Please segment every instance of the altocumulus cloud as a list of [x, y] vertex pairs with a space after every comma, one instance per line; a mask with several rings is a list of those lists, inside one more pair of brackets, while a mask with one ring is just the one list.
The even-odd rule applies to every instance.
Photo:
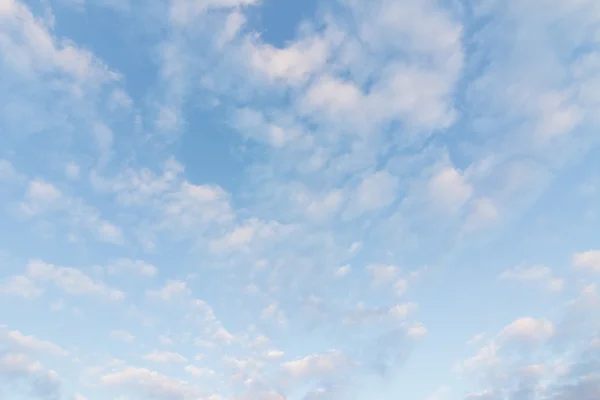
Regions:
[[600, 398], [600, 243], [597, 239], [600, 197], [598, 131], [600, 119], [600, 3], [593, 0], [492, 0], [469, 2], [426, 0], [318, 0], [298, 3], [252, 0], [90, 0], [43, 2], [0, 0], [0, 325], [0, 397], [83, 400], [121, 399], [194, 400], [352, 400], [408, 398], [418, 400], [590, 400]]

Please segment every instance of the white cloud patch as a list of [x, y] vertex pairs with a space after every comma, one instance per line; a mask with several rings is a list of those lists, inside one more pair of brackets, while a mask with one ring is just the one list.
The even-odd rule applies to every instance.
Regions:
[[85, 295], [94, 296], [113, 301], [118, 301], [124, 299], [125, 295], [122, 291], [107, 286], [103, 283], [94, 281], [92, 278], [80, 270], [74, 268], [57, 266], [46, 263], [40, 260], [33, 260], [28, 262], [26, 270], [28, 278], [40, 283], [49, 283], [53, 284], [58, 288], [68, 294], [75, 295]]
[[157, 290], [149, 290], [147, 293], [149, 296], [157, 298], [162, 300], [167, 301], [178, 298], [183, 298], [191, 293], [185, 281], [173, 280], [168, 282], [161, 288]]
[[573, 257], [572, 264], [575, 269], [580, 271], [592, 273], [600, 273], [600, 251], [591, 250], [589, 251], [574, 254]]
[[120, 341], [128, 343], [132, 343], [135, 339], [135, 336], [130, 333], [126, 331], [114, 330], [109, 333], [109, 337], [114, 340]]
[[165, 351], [154, 351], [144, 356], [144, 360], [156, 363], [182, 364], [187, 362], [187, 358], [177, 353]]
[[10, 331], [5, 334], [5, 340], [12, 344], [14, 346], [21, 350], [23, 350], [41, 353], [47, 353], [56, 356], [65, 357], [70, 353], [57, 345], [51, 342], [38, 339], [33, 336], [25, 335], [18, 331]]
[[11, 277], [0, 285], [0, 293], [20, 297], [26, 299], [33, 299], [38, 297], [42, 295], [43, 290], [37, 286], [35, 281], [26, 276], [19, 275]]
[[551, 291], [562, 291], [564, 284], [564, 280], [553, 275], [551, 268], [543, 265], [533, 265], [535, 266], [528, 267], [518, 266], [504, 271], [499, 275], [499, 279], [507, 281], [511, 281], [529, 283], [536, 283], [542, 285]]
[[146, 277], [154, 277], [158, 272], [158, 268], [153, 265], [141, 260], [135, 260], [124, 258], [120, 258], [110, 263], [106, 268], [108, 273], [118, 275], [116, 274], [131, 273], [139, 276]]

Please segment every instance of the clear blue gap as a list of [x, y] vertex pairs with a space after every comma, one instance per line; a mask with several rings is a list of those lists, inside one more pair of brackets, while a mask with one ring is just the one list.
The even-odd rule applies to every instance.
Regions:
[[183, 113], [186, 118], [186, 126], [175, 151], [176, 158], [186, 166], [186, 176], [192, 183], [219, 184], [229, 192], [235, 192], [242, 183], [244, 169], [247, 164], [244, 156], [240, 149], [243, 143], [241, 136], [230, 127], [228, 120], [228, 114], [221, 108], [206, 109], [198, 107], [193, 104], [189, 104], [184, 109]]
[[249, 18], [250, 26], [260, 32], [263, 40], [272, 45], [281, 48], [285, 47], [286, 43], [293, 40], [296, 36], [297, 30], [300, 23], [305, 20], [312, 19], [318, 10], [320, 0], [263, 0], [259, 7], [251, 8], [249, 14]]

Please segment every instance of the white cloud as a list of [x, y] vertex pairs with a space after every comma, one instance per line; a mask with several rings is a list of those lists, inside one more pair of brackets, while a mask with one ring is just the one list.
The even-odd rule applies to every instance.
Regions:
[[561, 291], [564, 285], [564, 280], [553, 276], [552, 271], [549, 267], [542, 265], [533, 265], [535, 266], [528, 267], [518, 266], [504, 271], [500, 274], [499, 279], [521, 282], [528, 282], [539, 283], [545, 286], [549, 291]]
[[183, 369], [187, 372], [197, 378], [211, 377], [215, 375], [215, 372], [212, 370], [207, 368], [203, 368], [191, 365], [188, 365]]
[[33, 260], [28, 262], [27, 267], [27, 277], [35, 281], [42, 282], [51, 282], [66, 293], [74, 295], [87, 295], [98, 296], [110, 300], [116, 301], [124, 299], [124, 293], [118, 290], [111, 288], [100, 282], [96, 282], [91, 278], [80, 270], [73, 268], [56, 266], [39, 260]]
[[186, 282], [178, 280], [171, 280], [166, 283], [165, 286], [160, 289], [156, 290], [151, 290], [146, 293], [150, 296], [158, 298], [162, 300], [167, 301], [177, 298], [181, 298], [186, 296], [190, 294], [191, 292], [186, 283]]
[[586, 252], [576, 253], [573, 255], [572, 264], [574, 268], [580, 271], [592, 273], [600, 273], [600, 251], [591, 250]]
[[404, 294], [408, 288], [408, 281], [405, 279], [399, 279], [394, 283], [393, 287], [395, 294], [399, 296]]
[[0, 358], [0, 375], [9, 379], [13, 382], [24, 380], [28, 383], [35, 393], [52, 398], [56, 398], [59, 394], [60, 386], [60, 381], [56, 372], [52, 370], [45, 370], [40, 362], [29, 359], [26, 355], [17, 353], [4, 353]]
[[276, 48], [268, 44], [251, 39], [246, 42], [243, 54], [246, 54], [250, 62], [251, 67], [263, 74], [269, 81], [282, 81], [288, 84], [297, 84], [302, 82], [319, 69], [323, 67], [329, 55], [330, 47], [329, 38], [325, 38], [317, 36], [309, 36], [293, 43], [285, 48]]
[[378, 171], [364, 177], [356, 189], [356, 191], [350, 202], [346, 211], [346, 216], [351, 217], [358, 216], [365, 212], [373, 211], [390, 205], [398, 198], [399, 184], [397, 177], [392, 176], [388, 171], [382, 171]]
[[269, 350], [266, 354], [267, 357], [270, 358], [280, 358], [284, 356], [284, 352], [279, 350]]
[[335, 276], [341, 278], [347, 276], [351, 271], [351, 266], [349, 265], [345, 265], [340, 267], [335, 271]]
[[80, 168], [78, 164], [74, 162], [70, 162], [66, 164], [65, 169], [65, 174], [69, 180], [76, 180], [79, 178], [80, 174]]
[[124, 342], [131, 343], [135, 340], [135, 336], [128, 332], [115, 330], [116, 331], [113, 331], [109, 332], [109, 337], [114, 340], [122, 341]]
[[372, 277], [372, 284], [376, 285], [387, 284], [391, 283], [397, 276], [399, 272], [399, 268], [397, 266], [391, 265], [371, 264], [366, 267], [367, 271], [369, 271]]
[[[92, 174], [92, 182], [97, 190], [107, 192], [114, 193], [119, 203], [130, 211], [144, 211], [139, 217], [138, 223], [146, 226], [146, 233], [151, 234], [167, 231], [178, 237], [204, 232], [211, 227], [219, 227], [232, 223], [235, 216], [231, 206], [229, 194], [218, 185], [200, 185], [192, 184], [183, 177], [184, 167], [173, 159], [169, 159], [164, 163], [162, 174], [158, 175], [148, 169], [125, 169], [115, 176], [109, 178], [101, 176], [96, 172]], [[156, 215], [149, 222], [143, 218], [149, 215]]]
[[172, 352], [166, 351], [154, 351], [144, 356], [144, 360], [153, 362], [158, 363], [168, 363], [179, 364], [188, 362], [186, 358], [180, 354]]
[[159, 132], [172, 134], [177, 132], [181, 128], [182, 124], [181, 118], [178, 114], [178, 111], [170, 107], [163, 106], [159, 108], [159, 109], [157, 118], [155, 122], [156, 127]]
[[351, 361], [342, 353], [338, 351], [333, 350], [325, 353], [310, 355], [300, 359], [283, 363], [282, 366], [283, 370], [296, 379], [303, 379], [309, 377], [314, 377], [322, 379], [328, 375], [338, 373], [345, 368], [351, 365]]
[[158, 269], [157, 267], [144, 261], [140, 260], [135, 260], [124, 258], [120, 258], [112, 262], [106, 267], [109, 274], [133, 273], [140, 276], [145, 277], [153, 277], [157, 275]]
[[555, 329], [553, 324], [551, 321], [543, 319], [536, 319], [529, 317], [524, 317], [516, 320], [503, 329], [499, 334], [499, 338], [502, 340], [529, 343], [537, 343], [548, 339], [554, 335]]
[[427, 400], [443, 400], [447, 398], [451, 392], [450, 388], [445, 386], [441, 387], [436, 390], [425, 399]]
[[476, 372], [478, 373], [496, 365], [499, 361], [499, 358], [497, 354], [497, 346], [493, 343], [491, 343], [481, 348], [477, 354], [471, 358], [465, 360], [462, 364], [458, 366], [458, 371], [472, 372]]
[[179, 25], [185, 25], [192, 22], [202, 14], [212, 9], [235, 8], [235, 7], [252, 5], [258, 2], [258, 0], [170, 0], [170, 18], [173, 23]]
[[468, 345], [474, 345], [479, 343], [485, 339], [486, 335], [482, 333], [480, 333], [475, 335], [470, 339], [467, 342]]
[[103, 385], [111, 387], [119, 387], [123, 388], [128, 387], [137, 390], [142, 394], [146, 396], [154, 396], [160, 398], [185, 398], [192, 395], [194, 392], [186, 382], [182, 380], [174, 379], [156, 372], [144, 368], [128, 367], [118, 372], [115, 372], [103, 375], [99, 380]]
[[527, 281], [538, 281], [547, 279], [553, 275], [550, 268], [541, 264], [536, 266], [528, 267], [514, 267], [513, 269], [507, 270], [501, 273], [500, 279], [506, 280]]
[[0, 182], [9, 182], [13, 181], [19, 177], [18, 173], [12, 164], [9, 160], [0, 159]]
[[0, 11], [1, 27], [6, 39], [2, 43], [0, 50], [6, 54], [10, 53], [14, 55], [13, 61], [14, 67], [27, 77], [37, 73], [44, 74], [57, 73], [68, 77], [76, 84], [84, 84], [95, 86], [103, 83], [117, 80], [120, 76], [111, 71], [91, 53], [75, 46], [72, 42], [65, 40], [56, 40], [43, 22], [32, 14], [27, 6], [16, 0], [3, 0]]
[[114, 244], [124, 244], [124, 239], [123, 234], [121, 228], [107, 221], [99, 220], [96, 228], [99, 236], [103, 241]]
[[260, 315], [261, 319], [277, 322], [275, 323], [279, 324], [284, 324], [288, 321], [285, 313], [280, 307], [278, 303], [274, 302], [267, 306], [262, 310]]
[[212, 240], [209, 245], [212, 252], [219, 253], [224, 253], [236, 251], [246, 252], [250, 251], [252, 247], [256, 247], [256, 241], [266, 241], [275, 238], [280, 239], [286, 235], [291, 229], [274, 221], [263, 221], [253, 218], [243, 222], [234, 228], [231, 232], [220, 238]]
[[84, 227], [96, 235], [100, 240], [114, 244], [122, 244], [124, 241], [123, 234], [120, 228], [107, 220], [102, 219], [98, 211], [79, 198], [70, 197], [64, 193], [53, 184], [40, 179], [31, 179], [28, 184], [24, 200], [20, 204], [20, 209], [26, 216], [33, 217], [48, 213], [51, 215], [63, 217], [56, 224], [62, 224], [69, 222], [78, 227]]
[[496, 204], [490, 199], [485, 197], [476, 199], [472, 203], [472, 209], [465, 222], [465, 228], [470, 231], [480, 228], [485, 227], [494, 222], [499, 218], [500, 214]]
[[473, 193], [473, 189], [469, 183], [465, 179], [461, 172], [452, 167], [445, 167], [430, 179], [428, 186], [430, 198], [434, 205], [440, 210], [451, 213], [456, 212], [469, 200]]
[[39, 214], [47, 209], [58, 206], [56, 205], [61, 199], [62, 195], [61, 191], [52, 184], [41, 180], [33, 180], [29, 182], [24, 202], [22, 202], [20, 207], [21, 211], [29, 215]]
[[383, 306], [377, 307], [372, 307], [368, 306], [363, 302], [361, 302], [344, 317], [343, 322], [347, 324], [361, 324], [366, 325], [384, 322], [399, 322], [404, 320], [407, 316], [418, 308], [417, 304], [413, 302], [398, 304], [387, 307]]
[[63, 357], [68, 355], [70, 353], [59, 346], [51, 342], [40, 340], [32, 336], [23, 335], [20, 331], [11, 331], [5, 334], [5, 337], [10, 343], [19, 348], [35, 352], [48, 353], [52, 355]]
[[31, 299], [36, 298], [42, 295], [43, 291], [42, 289], [38, 288], [34, 280], [31, 279], [26, 276], [19, 276], [11, 276], [6, 282], [0, 285], [0, 293], [21, 297], [25, 299]]
[[409, 325], [407, 332], [407, 336], [411, 337], [412, 338], [420, 338], [426, 335], [427, 334], [427, 330], [425, 326], [421, 323], [416, 323], [410, 326]]
[[107, 155], [111, 149], [113, 144], [113, 132], [109, 127], [102, 123], [96, 123], [93, 128], [92, 131], [96, 144], [101, 155]]

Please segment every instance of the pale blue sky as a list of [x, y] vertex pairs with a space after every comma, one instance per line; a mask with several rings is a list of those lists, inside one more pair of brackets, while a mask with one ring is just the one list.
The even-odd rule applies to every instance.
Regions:
[[0, 0], [0, 399], [113, 400], [594, 400], [600, 398], [600, 157], [600, 3], [594, 0], [304, 0]]

